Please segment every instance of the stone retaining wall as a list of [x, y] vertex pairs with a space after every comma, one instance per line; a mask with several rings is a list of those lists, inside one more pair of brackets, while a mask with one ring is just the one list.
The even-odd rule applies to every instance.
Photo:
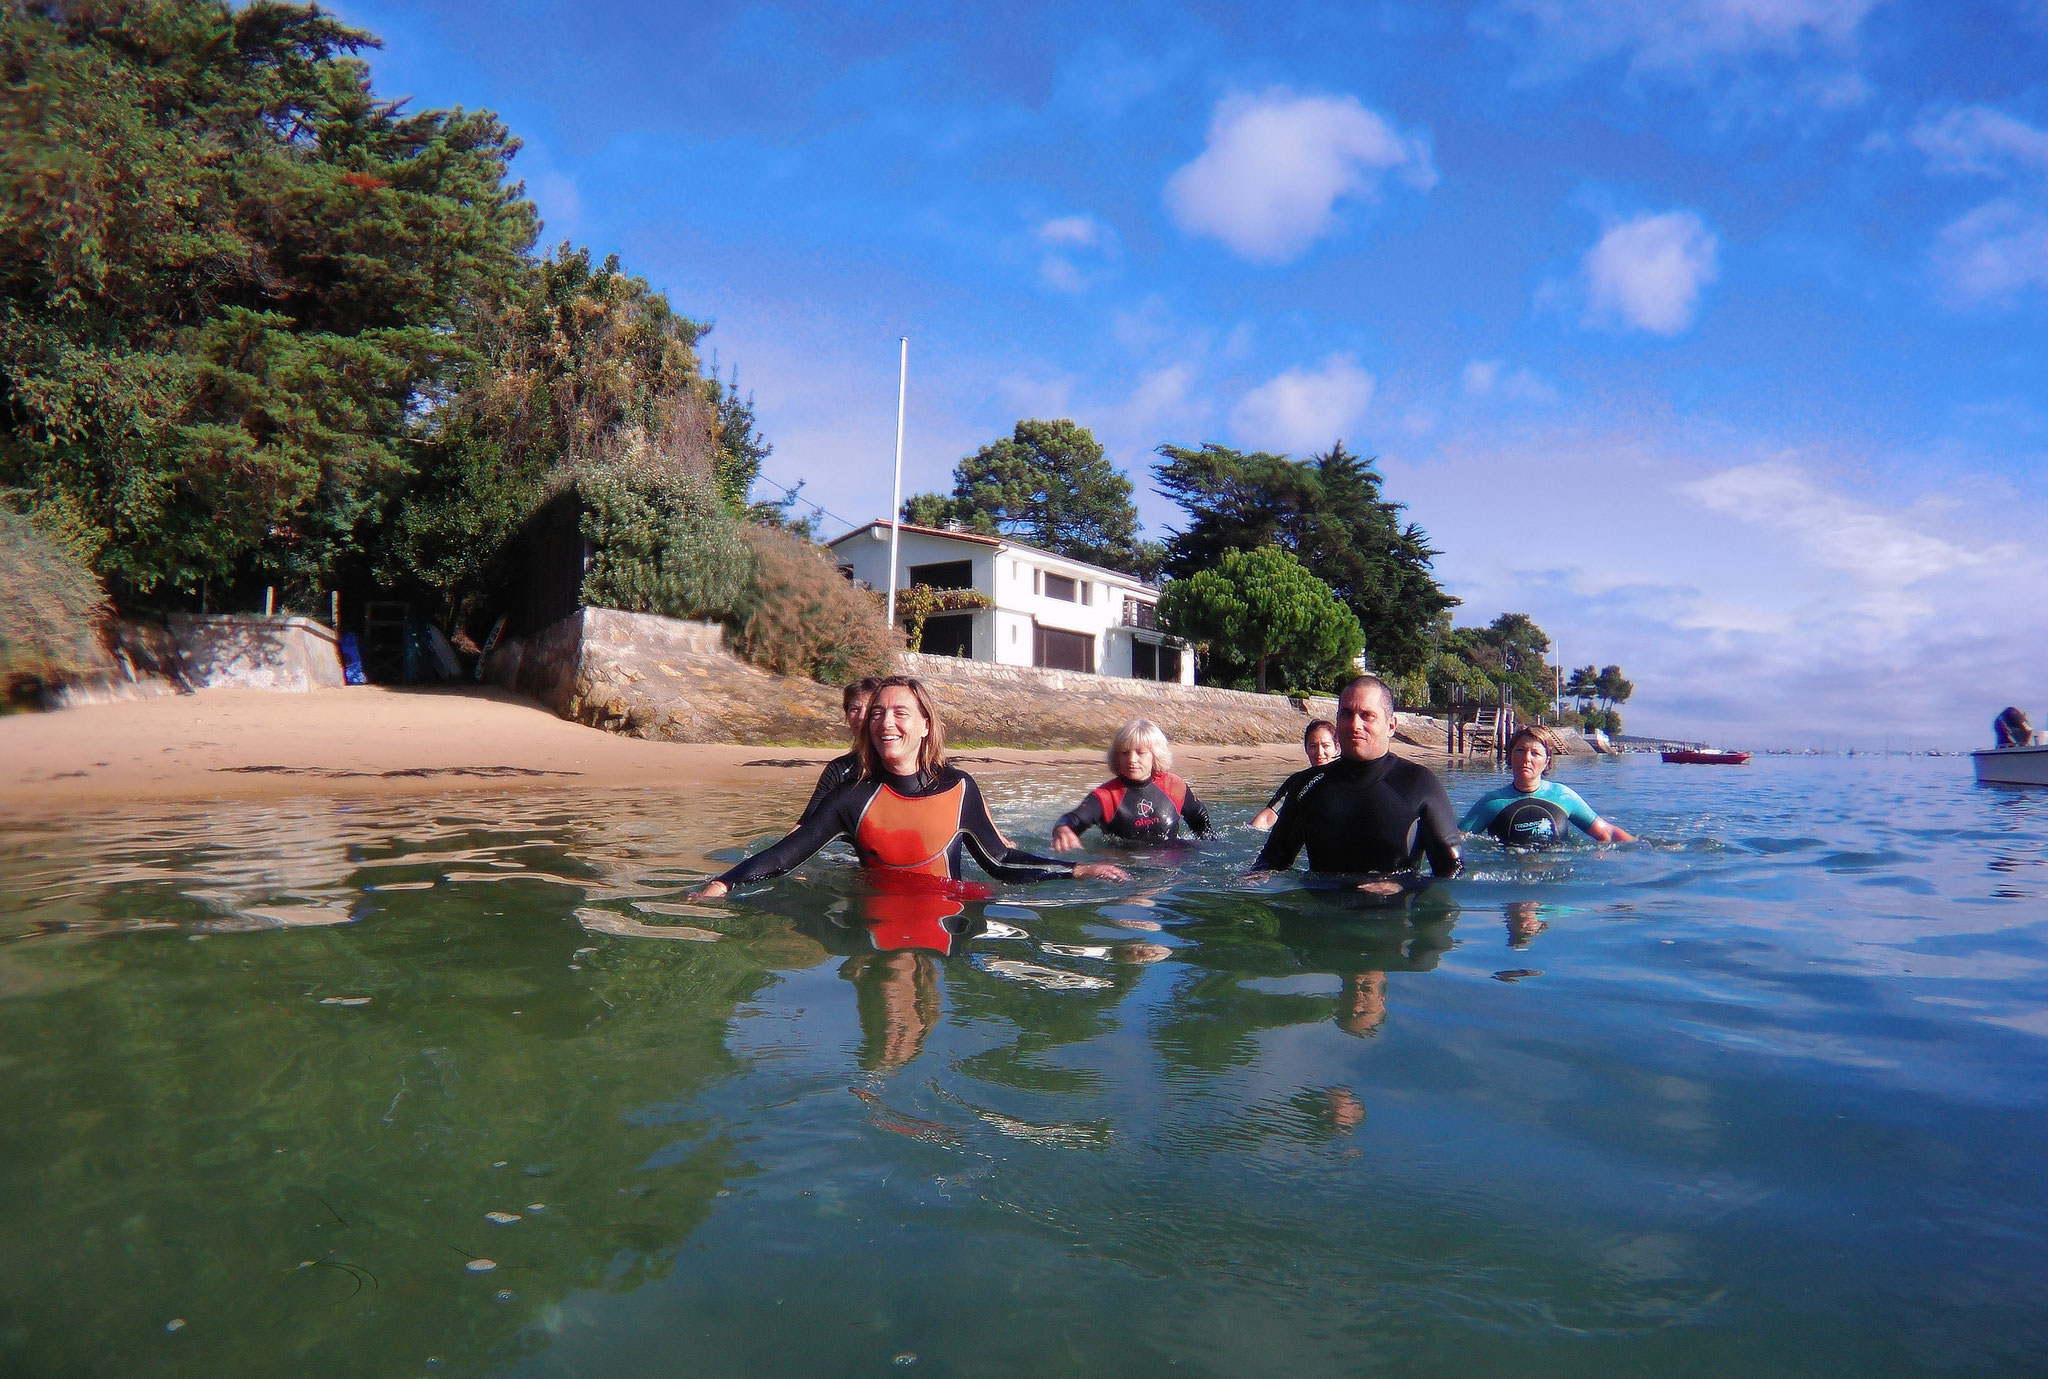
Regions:
[[318, 688], [341, 688], [345, 683], [334, 630], [321, 623], [299, 616], [213, 615], [172, 614], [169, 623], [186, 681], [194, 688], [216, 687], [302, 692]]
[[726, 654], [719, 625], [587, 607], [525, 639], [502, 642], [484, 662], [484, 679], [541, 702], [562, 717], [632, 737], [682, 742], [835, 744], [845, 739], [840, 690], [804, 679], [771, 675]]
[[[486, 680], [537, 700], [565, 718], [629, 736], [682, 742], [839, 745], [844, 739], [840, 689], [762, 671], [727, 653], [719, 625], [587, 607], [527, 638], [505, 641], [485, 659]], [[940, 706], [949, 742], [1015, 747], [1102, 748], [1131, 717], [1151, 718], [1176, 742], [1190, 744], [1298, 743], [1310, 717], [1334, 718], [1336, 703], [1332, 697], [1294, 698], [905, 653], [901, 669], [927, 682]], [[1425, 752], [1443, 753], [1446, 740], [1442, 721], [1399, 713], [1395, 736]]]
[[183, 670], [176, 643], [166, 628], [114, 620], [99, 629], [97, 652], [90, 669], [82, 675], [44, 691], [43, 706], [52, 709], [192, 692]]

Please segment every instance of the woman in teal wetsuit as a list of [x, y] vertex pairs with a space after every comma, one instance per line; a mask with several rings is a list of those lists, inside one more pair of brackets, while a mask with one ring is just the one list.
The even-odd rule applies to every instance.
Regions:
[[1633, 835], [1601, 818], [1574, 790], [1544, 779], [1551, 755], [1543, 738], [1532, 729], [1523, 728], [1510, 739], [1508, 757], [1512, 775], [1510, 782], [1491, 791], [1473, 805], [1459, 825], [1467, 833], [1484, 831], [1509, 846], [1540, 847], [1559, 843], [1573, 823], [1600, 842], [1632, 842]]

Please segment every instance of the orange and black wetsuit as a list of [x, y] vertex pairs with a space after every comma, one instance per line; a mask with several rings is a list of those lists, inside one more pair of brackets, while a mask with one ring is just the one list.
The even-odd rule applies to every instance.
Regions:
[[1207, 811], [1182, 778], [1160, 770], [1143, 782], [1133, 782], [1117, 777], [1096, 788], [1072, 811], [1060, 818], [1056, 826], [1068, 827], [1078, 835], [1091, 826], [1100, 826], [1104, 833], [1127, 841], [1158, 843], [1173, 840], [1183, 818], [1194, 835], [1205, 836], [1212, 830]]
[[798, 820], [799, 826], [813, 818], [830, 798], [840, 789], [859, 778], [860, 766], [857, 753], [849, 752], [829, 762], [821, 773], [813, 792]]
[[1003, 881], [1029, 881], [1073, 876], [1073, 864], [1013, 849], [998, 833], [973, 777], [950, 766], [915, 776], [884, 775], [880, 780], [857, 781], [836, 791], [810, 818], [777, 843], [736, 865], [717, 879], [732, 887], [789, 872], [838, 836], [852, 840], [864, 866], [883, 874], [910, 874], [956, 880], [962, 875], [963, 843], [986, 873]]

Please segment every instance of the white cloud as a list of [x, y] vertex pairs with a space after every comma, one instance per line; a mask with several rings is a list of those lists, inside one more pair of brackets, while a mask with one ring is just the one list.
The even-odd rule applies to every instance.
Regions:
[[1557, 390], [1525, 367], [1510, 370], [1502, 361], [1474, 359], [1466, 364], [1461, 376], [1461, 384], [1464, 395], [1477, 399], [1494, 399], [1515, 403], [1545, 405], [1557, 400]]
[[1246, 395], [1231, 412], [1232, 432], [1245, 444], [1276, 451], [1297, 454], [1320, 450], [1339, 439], [1365, 415], [1375, 391], [1375, 378], [1347, 355], [1332, 355], [1318, 371], [1287, 370]]
[[1021, 373], [1013, 373], [998, 379], [997, 392], [1003, 399], [1007, 410], [1021, 417], [1038, 418], [1056, 418], [1070, 415], [1075, 380], [1071, 377], [1037, 378]]
[[1498, 38], [1522, 42], [1541, 50], [1534, 55], [1542, 65], [1572, 67], [1624, 54], [1635, 71], [1684, 75], [1762, 53], [1784, 56], [1844, 48], [1878, 0], [1502, 0], [1475, 18], [1477, 28]]
[[1093, 248], [1103, 244], [1109, 233], [1106, 226], [1090, 215], [1079, 214], [1049, 219], [1037, 226], [1036, 235], [1041, 242], [1049, 245]]
[[1982, 105], [1952, 108], [1938, 118], [1925, 117], [1912, 133], [1913, 143], [1929, 156], [1930, 166], [1937, 172], [2007, 176], [2017, 171], [2048, 172], [2048, 132]]
[[1352, 96], [1300, 95], [1275, 88], [1257, 96], [1229, 95], [1213, 113], [1206, 150], [1171, 176], [1164, 195], [1176, 223], [1189, 233], [1216, 238], [1247, 261], [1281, 265], [1299, 257], [1337, 226], [1337, 203], [1348, 198], [1370, 200], [1389, 172], [1425, 191], [1438, 180], [1425, 134], [1401, 134], [1383, 116], [1364, 107]]
[[1718, 277], [1718, 239], [1694, 213], [1676, 210], [1659, 215], [1644, 215], [1610, 228], [1586, 255], [1583, 264], [1587, 293], [1586, 323], [1614, 328], [1641, 330], [1669, 337], [1682, 333], [1694, 323], [1702, 290]]
[[1064, 293], [1082, 293], [1105, 275], [1121, 250], [1121, 243], [1113, 229], [1086, 213], [1044, 219], [1034, 229], [1033, 238], [1046, 249], [1040, 260], [1040, 280], [1045, 286]]
[[2029, 289], [2048, 288], [2048, 213], [2002, 198], [1981, 206], [1943, 228], [1932, 253], [1936, 275], [1949, 292], [1953, 306], [2008, 305]]
[[1155, 429], [1161, 424], [1185, 419], [1202, 410], [1191, 403], [1190, 393], [1196, 374], [1193, 366], [1181, 363], [1150, 371], [1142, 375], [1130, 399], [1118, 410], [1117, 420], [1123, 431], [1137, 432]]

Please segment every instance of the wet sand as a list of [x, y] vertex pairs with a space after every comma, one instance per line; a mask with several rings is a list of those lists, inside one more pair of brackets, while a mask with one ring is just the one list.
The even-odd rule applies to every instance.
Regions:
[[[362, 687], [297, 694], [224, 690], [0, 717], [0, 817], [144, 801], [437, 793], [468, 788], [668, 788], [787, 780], [791, 771], [813, 771], [844, 748], [679, 744], [628, 739], [560, 719], [531, 701], [491, 689], [399, 689]], [[1176, 770], [1199, 777], [1204, 767], [1230, 767], [1270, 775], [1275, 783], [1303, 763], [1297, 744], [1176, 747]], [[1080, 776], [1105, 770], [1099, 751], [966, 748], [954, 755], [976, 774], [999, 774], [1008, 768], [1071, 764]]]

